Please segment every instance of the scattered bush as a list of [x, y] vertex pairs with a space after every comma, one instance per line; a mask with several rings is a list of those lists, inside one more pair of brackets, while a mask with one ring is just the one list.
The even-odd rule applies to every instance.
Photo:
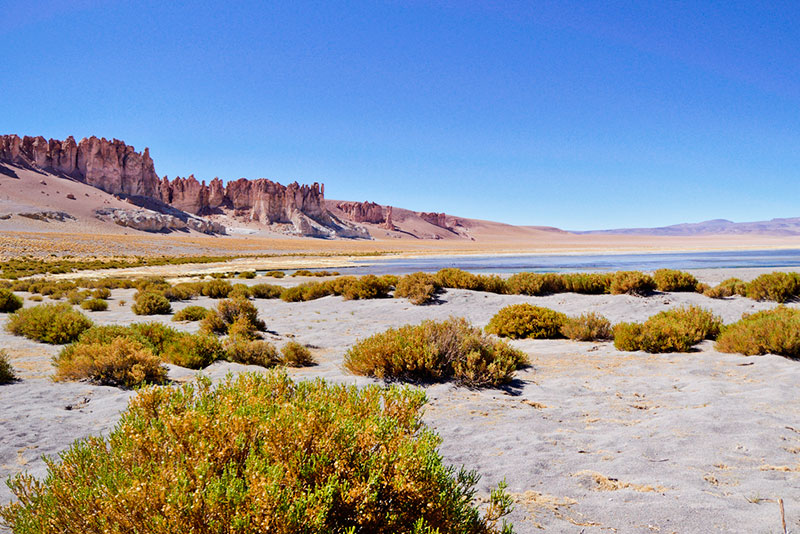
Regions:
[[552, 273], [546, 273], [542, 274], [529, 272], [522, 272], [513, 275], [507, 279], [506, 284], [509, 293], [536, 296], [565, 292], [564, 282], [559, 275]]
[[698, 283], [697, 279], [689, 273], [672, 269], [659, 269], [654, 272], [653, 279], [657, 290], [664, 292], [695, 292]]
[[564, 287], [564, 291], [582, 294], [602, 294], [610, 292], [610, 288], [612, 275], [607, 273], [568, 273], [560, 275], [561, 280]]
[[41, 481], [28, 474], [17, 475], [8, 483], [17, 500], [0, 510], [0, 517], [17, 534], [41, 533], [43, 524], [51, 532], [270, 532], [275, 534], [344, 532], [393, 533], [403, 534], [440, 532], [482, 534], [511, 533], [512, 527], [500, 522], [512, 504], [502, 485], [491, 492], [484, 517], [473, 503], [478, 474], [445, 465], [437, 449], [442, 440], [422, 422], [425, 393], [414, 389], [330, 385], [321, 380], [294, 383], [282, 372], [229, 377], [215, 388], [207, 381], [175, 388], [147, 388], [134, 397], [110, 436], [80, 440], [56, 460], [49, 460], [47, 475]]
[[256, 277], [256, 273], [253, 271], [245, 271], [238, 274], [237, 277], [241, 279], [252, 279]]
[[567, 319], [567, 315], [547, 308], [535, 306], [526, 303], [506, 306], [491, 318], [486, 331], [502, 337], [519, 338], [551, 339], [563, 337], [561, 331], [562, 327]]
[[107, 288], [102, 287], [94, 290], [91, 294], [92, 298], [99, 299], [108, 299], [111, 295], [111, 291]]
[[33, 295], [28, 299], [34, 302], [42, 302], [43, 300], [42, 296], [38, 295]]
[[228, 297], [229, 293], [233, 290], [233, 286], [229, 282], [222, 280], [212, 280], [205, 283], [200, 293], [204, 296], [207, 296], [214, 299], [220, 299]]
[[446, 288], [465, 289], [502, 294], [507, 293], [507, 285], [505, 280], [495, 275], [477, 275], [455, 268], [446, 268], [440, 270], [434, 275], [437, 282], [440, 286]]
[[185, 321], [200, 321], [206, 316], [209, 311], [208, 309], [202, 306], [198, 306], [189, 306], [180, 310], [173, 315], [172, 321], [178, 322]]
[[0, 289], [0, 312], [14, 312], [23, 307], [23, 300], [8, 289], [2, 288], [4, 289]]
[[296, 302], [314, 300], [332, 294], [331, 290], [323, 283], [315, 282], [305, 282], [293, 287], [287, 288], [283, 291], [280, 298], [286, 302]]
[[280, 298], [283, 291], [282, 287], [277, 285], [262, 283], [264, 284], [257, 284], [250, 287], [250, 292], [253, 298], [260, 299], [273, 299]]
[[97, 298], [92, 299], [81, 302], [80, 306], [84, 309], [90, 311], [104, 311], [108, 309], [108, 302], [104, 300]]
[[344, 365], [352, 373], [386, 379], [432, 382], [452, 379], [464, 385], [480, 387], [501, 385], [510, 381], [516, 369], [527, 363], [527, 356], [501, 341], [496, 341], [484, 335], [462, 318], [452, 318], [444, 322], [426, 321], [418, 325], [407, 325], [397, 329], [390, 329], [359, 342], [346, 353]]
[[578, 318], [570, 317], [566, 319], [561, 328], [562, 335], [573, 340], [583, 341], [606, 340], [612, 339], [612, 331], [610, 321], [602, 316], [592, 312], [582, 314]]
[[171, 301], [180, 301], [192, 299], [200, 295], [204, 285], [202, 282], [184, 282], [163, 290], [162, 293], [164, 297]]
[[251, 291], [249, 287], [244, 284], [239, 283], [233, 285], [232, 289], [227, 298], [244, 298], [246, 299], [251, 297]]
[[737, 278], [729, 278], [713, 288], [706, 289], [703, 294], [711, 298], [723, 298], [735, 295], [746, 296], [747, 294], [747, 283]]
[[290, 367], [302, 367], [314, 365], [314, 360], [310, 351], [306, 346], [294, 341], [290, 341], [281, 348], [282, 360], [284, 364]]
[[238, 320], [245, 324], [247, 329], [252, 332], [265, 330], [266, 327], [263, 321], [259, 320], [257, 310], [251, 302], [242, 298], [235, 299], [227, 299], [220, 301], [215, 309], [209, 312], [201, 322], [201, 330], [206, 332], [224, 335], [229, 333], [230, 327]]
[[215, 336], [206, 334], [181, 334], [174, 339], [168, 342], [161, 353], [161, 357], [168, 362], [185, 368], [196, 369], [204, 368], [215, 361], [224, 357], [225, 353], [221, 343]]
[[159, 293], [149, 292], [139, 294], [132, 307], [133, 313], [139, 315], [151, 315], [170, 314], [172, 310], [169, 300]]
[[646, 295], [652, 292], [656, 286], [652, 277], [638, 271], [619, 271], [612, 274], [609, 288], [610, 294], [628, 294], [640, 296]]
[[69, 343], [77, 339], [80, 334], [92, 326], [92, 322], [86, 316], [72, 308], [69, 304], [45, 304], [21, 309], [9, 315], [6, 327], [9, 332], [35, 340], [52, 344], [62, 344]]
[[280, 361], [277, 350], [273, 344], [263, 340], [253, 340], [243, 339], [237, 336], [233, 336], [233, 341], [226, 346], [226, 358], [230, 361], [246, 365], [257, 365], [268, 368], [277, 365]]
[[441, 290], [441, 286], [439, 285], [435, 276], [431, 274], [422, 272], [417, 272], [402, 277], [396, 282], [396, 286], [394, 294], [394, 298], [407, 298], [413, 305], [421, 305], [433, 301]]
[[262, 276], [268, 277], [272, 277], [278, 279], [284, 278], [286, 274], [282, 271], [270, 271], [263, 274], [265, 275]]
[[775, 309], [744, 315], [741, 320], [725, 327], [716, 342], [716, 349], [721, 352], [732, 353], [740, 353], [746, 355], [758, 355], [770, 353], [785, 356], [791, 358], [800, 358], [800, 310], [780, 306]]
[[800, 292], [800, 274], [796, 273], [774, 272], [767, 274], [762, 274], [750, 282], [747, 286], [747, 297], [757, 300], [770, 300], [780, 303], [784, 303], [797, 297]]
[[339, 285], [334, 284], [335, 287], [334, 294], [341, 295], [346, 300], [371, 299], [384, 298], [388, 297], [391, 286], [385, 279], [372, 275], [366, 275], [359, 278], [348, 279], [344, 277], [336, 280], [347, 279], [343, 284]]
[[125, 387], [132, 387], [145, 383], [163, 383], [166, 379], [166, 370], [161, 364], [160, 359], [140, 343], [125, 337], [117, 337], [109, 343], [78, 343], [68, 352], [63, 352], [54, 362], [56, 369], [55, 380], [78, 380], [87, 379], [100, 384]]
[[0, 349], [0, 384], [6, 384], [12, 382], [16, 380], [16, 376], [13, 368], [8, 360], [8, 355], [5, 349]]
[[613, 330], [615, 347], [619, 350], [632, 351], [640, 350], [651, 353], [678, 352], [688, 352], [690, 348], [704, 339], [713, 339], [719, 334], [722, 324], [721, 319], [708, 310], [695, 306], [687, 306], [661, 312], [651, 317], [643, 323], [621, 323], [615, 326]]

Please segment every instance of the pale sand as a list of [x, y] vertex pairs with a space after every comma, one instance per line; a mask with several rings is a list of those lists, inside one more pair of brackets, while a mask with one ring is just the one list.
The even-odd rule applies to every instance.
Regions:
[[[800, 379], [800, 363], [776, 356], [749, 357], [716, 353], [709, 341], [690, 354], [651, 355], [616, 351], [610, 343], [581, 343], [562, 340], [525, 340], [512, 343], [530, 354], [533, 363], [509, 389], [473, 391], [444, 384], [426, 387], [430, 400], [424, 418], [442, 437], [441, 451], [448, 463], [477, 469], [483, 477], [479, 485], [481, 496], [504, 477], [518, 502], [512, 517], [517, 532], [609, 533], [694, 532], [759, 533], [778, 532], [781, 524], [776, 498], [784, 498], [790, 530], [800, 530], [800, 398], [795, 392]], [[613, 322], [641, 320], [661, 310], [689, 302], [710, 308], [731, 323], [743, 313], [776, 306], [739, 297], [717, 301], [695, 294], [661, 294], [645, 298], [564, 294], [542, 297], [507, 296], [449, 289], [437, 305], [413, 306], [403, 299], [344, 301], [336, 296], [303, 303], [254, 300], [271, 333], [266, 336], [278, 345], [291, 338], [313, 346], [319, 366], [288, 371], [296, 379], [321, 377], [336, 382], [367, 384], [373, 380], [349, 375], [341, 367], [344, 351], [357, 340], [392, 326], [457, 315], [483, 327], [497, 310], [510, 303], [529, 302], [575, 315], [589, 310], [603, 314]], [[0, 478], [25, 469], [39, 476], [45, 472], [40, 454], [56, 455], [77, 438], [110, 431], [132, 393], [83, 383], [52, 383], [48, 359], [60, 349], [0, 333], [0, 344], [7, 349], [23, 380], [0, 388]], [[97, 323], [110, 324], [147, 320], [130, 313], [133, 290], [114, 290], [109, 311], [90, 314]], [[218, 362], [203, 372], [211, 378], [258, 368]], [[697, 272], [703, 281], [739, 275], [749, 279], [757, 273], [716, 269], [713, 273]], [[196, 373], [172, 366], [171, 377], [189, 381]], [[213, 301], [203, 298], [173, 305], [175, 310], [192, 304], [213, 305]], [[1, 487], [0, 503], [11, 499], [8, 489]], [[190, 332], [197, 324], [178, 325]], [[277, 281], [287, 286], [300, 280]], [[169, 322], [168, 315], [152, 319]]]

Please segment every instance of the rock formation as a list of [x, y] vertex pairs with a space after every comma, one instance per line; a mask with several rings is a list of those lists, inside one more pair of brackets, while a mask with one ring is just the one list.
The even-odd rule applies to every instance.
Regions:
[[365, 223], [380, 224], [385, 222], [386, 218], [382, 206], [373, 202], [340, 202], [335, 205], [353, 221], [359, 223]]
[[419, 215], [423, 220], [435, 226], [450, 230], [449, 226], [447, 225], [446, 214], [444, 213], [436, 213], [420, 212]]
[[139, 230], [153, 232], [162, 232], [176, 230], [187, 230], [191, 229], [203, 233], [224, 233], [226, 229], [217, 223], [194, 217], [188, 217], [184, 219], [146, 209], [134, 209], [128, 210], [116, 208], [106, 208], [95, 211], [95, 215], [102, 220], [108, 219], [121, 226], [133, 228]]

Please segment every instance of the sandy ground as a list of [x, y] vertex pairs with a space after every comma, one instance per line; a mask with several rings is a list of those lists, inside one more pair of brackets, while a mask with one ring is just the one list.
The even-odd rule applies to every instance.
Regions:
[[[441, 451], [447, 462], [475, 469], [483, 476], [478, 486], [482, 495], [504, 477], [517, 502], [512, 518], [517, 532], [618, 533], [772, 533], [781, 531], [777, 498], [784, 498], [789, 530], [800, 531], [800, 398], [795, 391], [800, 378], [800, 363], [776, 356], [748, 357], [717, 353], [707, 341], [692, 353], [657, 355], [616, 351], [610, 343], [582, 343], [563, 340], [521, 340], [512, 343], [529, 354], [534, 365], [518, 373], [518, 378], [509, 388], [474, 391], [445, 384], [429, 386], [425, 421], [442, 436]], [[336, 296], [303, 303], [254, 300], [270, 331], [266, 337], [279, 346], [291, 338], [312, 346], [318, 366], [288, 371], [296, 379], [320, 377], [337, 382], [365, 384], [372, 380], [348, 375], [341, 367], [344, 353], [355, 341], [390, 327], [456, 315], [483, 327], [502, 306], [525, 301], [575, 315], [591, 310], [616, 321], [643, 320], [656, 312], [683, 304], [701, 304], [733, 323], [741, 314], [775, 306], [738, 297], [718, 301], [695, 294], [658, 294], [647, 298], [564, 294], [545, 297], [508, 296], [449, 289], [437, 305], [413, 306], [404, 299], [345, 301]], [[59, 349], [0, 332], [0, 346], [7, 349], [22, 381], [0, 387], [0, 478], [25, 470], [43, 475], [42, 454], [56, 455], [76, 439], [110, 431], [132, 393], [83, 383], [52, 383], [49, 360]], [[100, 324], [125, 324], [143, 319], [130, 313], [133, 290], [115, 290], [108, 311], [90, 314]], [[219, 362], [203, 371], [210, 378], [257, 368]], [[717, 270], [697, 273], [703, 282], [731, 276], [750, 278], [757, 272]], [[194, 372], [172, 366], [170, 376], [177, 381], [192, 380]], [[172, 306], [176, 310], [189, 305], [214, 305], [212, 300], [202, 298]], [[0, 503], [12, 498], [7, 488], [1, 487]], [[192, 332], [198, 325], [185, 323], [178, 327]], [[151, 319], [167, 322], [170, 316], [156, 316]], [[283, 279], [283, 285], [300, 281]]]

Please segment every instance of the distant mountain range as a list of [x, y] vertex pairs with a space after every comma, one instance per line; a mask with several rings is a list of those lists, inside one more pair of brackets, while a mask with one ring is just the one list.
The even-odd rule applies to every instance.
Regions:
[[578, 234], [606, 234], [629, 235], [680, 236], [713, 235], [755, 234], [766, 235], [780, 235], [785, 236], [800, 235], [800, 217], [795, 218], [776, 218], [768, 221], [742, 222], [738, 223], [724, 219], [716, 219], [695, 223], [685, 223], [661, 227], [647, 228], [629, 228], [572, 232]]

